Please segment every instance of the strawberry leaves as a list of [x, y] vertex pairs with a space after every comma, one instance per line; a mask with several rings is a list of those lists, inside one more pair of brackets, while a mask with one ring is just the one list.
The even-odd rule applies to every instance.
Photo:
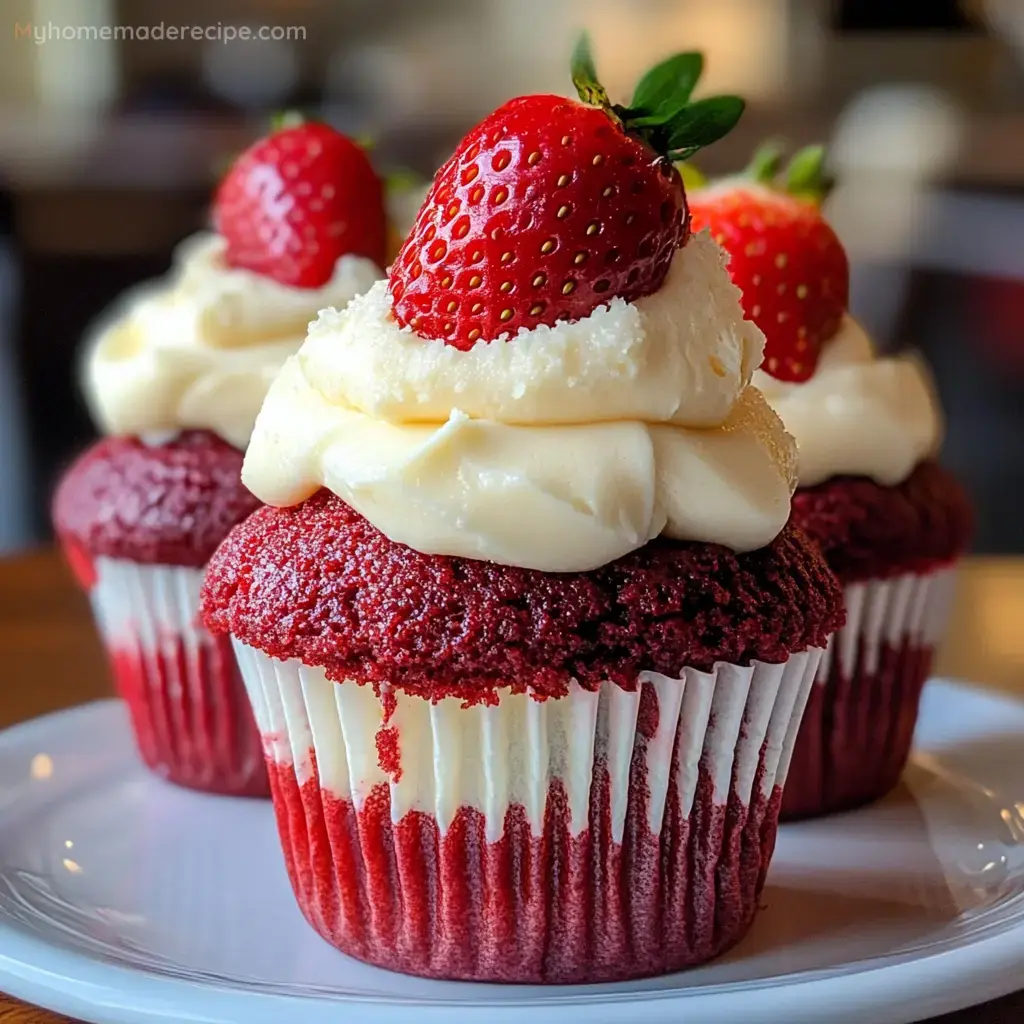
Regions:
[[799, 150], [789, 162], [783, 176], [785, 190], [792, 195], [808, 199], [820, 205], [834, 186], [834, 179], [825, 168], [826, 154], [825, 146], [819, 145], [812, 145]]
[[[808, 145], [796, 151], [789, 160], [785, 161], [786, 147], [784, 141], [770, 140], [760, 145], [746, 167], [737, 177], [755, 182], [781, 193], [821, 206], [835, 185], [835, 178], [827, 169], [827, 149], [821, 144]], [[707, 178], [692, 164], [682, 162], [683, 158], [678, 158], [677, 167], [688, 189], [703, 187], [708, 184]]]
[[808, 145], [796, 151], [784, 165], [785, 149], [784, 144], [777, 140], [771, 140], [758, 147], [742, 176], [758, 183], [785, 193], [796, 198], [808, 200], [820, 206], [834, 185], [834, 179], [826, 168], [827, 149], [821, 144]]
[[703, 70], [703, 55], [698, 52], [679, 53], [658, 64], [642, 77], [636, 88], [630, 106], [613, 105], [598, 79], [588, 35], [583, 32], [576, 45], [572, 59], [572, 79], [582, 102], [602, 108], [630, 134], [641, 139], [661, 155], [673, 161], [682, 161], [726, 135], [736, 125], [744, 110], [744, 102], [739, 96], [718, 96], [691, 102], [690, 98]]
[[745, 107], [744, 101], [738, 96], [720, 96], [702, 100], [686, 105], [668, 125], [668, 157], [674, 161], [685, 161], [698, 151], [728, 134], [740, 119]]
[[784, 153], [782, 144], [774, 139], [759, 145], [743, 174], [754, 181], [766, 185], [772, 185], [778, 175], [783, 163]]
[[637, 127], [664, 124], [679, 114], [686, 105], [703, 71], [704, 59], [700, 52], [685, 52], [674, 55], [653, 68], [642, 77], [635, 90], [630, 106], [631, 111], [635, 114], [644, 111], [648, 114], [632, 118]]

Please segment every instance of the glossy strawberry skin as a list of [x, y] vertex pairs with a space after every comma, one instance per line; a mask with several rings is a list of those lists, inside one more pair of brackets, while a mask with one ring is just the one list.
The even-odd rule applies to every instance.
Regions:
[[214, 224], [227, 243], [226, 259], [230, 266], [248, 269], [294, 287], [317, 288], [330, 280], [338, 258], [346, 254], [365, 256], [384, 266], [386, 227], [382, 185], [362, 148], [329, 126], [313, 122], [287, 128], [255, 143], [236, 161], [220, 185], [214, 201]]
[[822, 216], [816, 203], [763, 186], [742, 183], [731, 187], [723, 185], [693, 192], [690, 199], [694, 230], [707, 228], [730, 255], [729, 272], [735, 284], [742, 290], [744, 314], [762, 330], [767, 340], [762, 368], [779, 379], [797, 382], [807, 380], [813, 373], [823, 344], [837, 331], [849, 302], [849, 265], [843, 245]]
[[675, 253], [688, 237], [689, 216], [681, 180], [674, 166], [641, 141], [626, 134], [605, 111], [556, 96], [529, 96], [510, 101], [470, 132], [438, 174], [413, 229], [392, 266], [389, 285], [396, 319], [423, 337], [442, 340], [464, 351], [475, 344], [561, 320], [582, 318], [617, 295], [629, 301], [659, 289]]

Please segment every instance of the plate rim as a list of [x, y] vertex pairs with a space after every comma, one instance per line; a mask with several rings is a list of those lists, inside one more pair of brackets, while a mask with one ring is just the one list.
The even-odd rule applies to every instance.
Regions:
[[[732, 991], [689, 989], [630, 991], [580, 1003], [572, 998], [572, 986], [553, 987], [551, 997], [458, 1000], [398, 1001], [361, 993], [334, 995], [268, 992], [210, 978], [199, 981], [169, 976], [132, 966], [109, 963], [85, 953], [56, 946], [17, 927], [0, 914], [0, 989], [23, 1001], [96, 1024], [178, 1024], [186, 1013], [191, 1024], [277, 1024], [281, 1019], [300, 1020], [306, 1024], [334, 1024], [345, 1007], [359, 1007], [361, 1020], [393, 1022], [413, 1012], [426, 1021], [448, 1021], [461, 1012], [485, 1010], [497, 1022], [520, 1020], [524, 1011], [595, 1024], [644, 1020], [656, 1024], [679, 1021], [679, 1013], [711, 1013], [719, 1024], [750, 1024], [751, 999], [756, 999], [761, 1019], [798, 1024], [819, 1024], [822, 999], [830, 1004], [829, 1019], [839, 1024], [902, 1024], [975, 1005], [1023, 989], [1020, 970], [1024, 963], [1024, 922], [960, 946], [893, 963], [864, 962], [841, 975], [810, 972], [752, 983]], [[41, 732], [78, 727], [83, 719], [125, 714], [121, 700], [107, 697], [39, 716], [0, 731], [0, 752]], [[1024, 700], [968, 682], [938, 677], [929, 680], [929, 689], [952, 690], [964, 699], [996, 701], [1024, 713]]]

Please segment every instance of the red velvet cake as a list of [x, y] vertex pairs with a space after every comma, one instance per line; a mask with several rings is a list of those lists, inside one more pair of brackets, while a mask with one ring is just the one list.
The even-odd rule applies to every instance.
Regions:
[[[209, 431], [189, 430], [155, 445], [134, 437], [106, 437], [92, 446], [73, 464], [59, 484], [53, 503], [53, 522], [60, 537], [94, 558], [101, 557], [142, 563], [202, 568], [229, 530], [258, 507], [260, 502], [241, 484], [242, 453]], [[88, 578], [79, 581], [88, 586]]]
[[882, 796], [896, 784], [909, 753], [921, 692], [946, 618], [952, 567], [968, 545], [971, 525], [970, 505], [956, 481], [932, 460], [941, 440], [940, 413], [928, 373], [915, 356], [878, 357], [861, 326], [848, 315], [849, 267], [842, 244], [819, 210], [829, 186], [822, 147], [808, 147], [781, 168], [781, 155], [768, 146], [755, 157], [748, 172], [696, 192], [691, 201], [694, 226], [707, 227], [730, 254], [730, 275], [743, 292], [744, 309], [766, 334], [765, 360], [754, 380], [795, 437], [799, 450], [799, 488], [793, 501], [793, 521], [817, 542], [846, 590], [847, 624], [832, 640], [813, 689], [797, 744], [783, 806], [783, 817], [806, 817], [854, 807]]
[[[229, 641], [211, 636], [198, 621], [198, 599], [205, 563], [229, 530], [260, 504], [241, 483], [242, 454], [271, 378], [301, 343], [307, 323], [321, 308], [344, 304], [378, 278], [384, 254], [385, 222], [380, 184], [363, 150], [328, 126], [304, 122], [273, 133], [245, 151], [224, 178], [213, 207], [217, 233], [201, 233], [181, 243], [169, 277], [132, 291], [107, 314], [89, 342], [85, 370], [85, 394], [104, 437], [67, 471], [54, 502], [54, 523], [75, 574], [90, 596], [119, 690], [127, 703], [144, 763], [161, 776], [190, 788], [235, 795], [270, 795], [260, 739]], [[271, 175], [279, 182], [272, 194], [258, 185]]]
[[283, 849], [295, 895], [311, 926], [342, 951], [379, 966], [433, 978], [544, 983], [611, 981], [667, 972], [705, 961], [740, 941], [758, 910], [796, 729], [828, 637], [842, 622], [841, 590], [816, 547], [787, 522], [795, 479], [795, 446], [751, 381], [764, 338], [746, 319], [714, 241], [690, 234], [685, 192], [672, 160], [724, 134], [743, 109], [734, 96], [687, 104], [700, 59], [680, 54], [642, 79], [629, 108], [611, 105], [581, 44], [572, 69], [583, 104], [553, 95], [513, 99], [470, 132], [438, 174], [388, 277], [340, 311], [324, 311], [269, 389], [246, 454], [242, 480], [268, 505], [235, 528], [211, 559], [203, 592], [203, 621], [215, 635], [231, 635], [264, 743]]
[[630, 690], [643, 670], [671, 675], [681, 664], [709, 673], [719, 661], [745, 666], [756, 660], [780, 664], [796, 651], [823, 646], [836, 622], [835, 581], [801, 532], [788, 527], [769, 546], [742, 556], [719, 546], [655, 540], [619, 560], [586, 573], [548, 573], [505, 565], [427, 555], [391, 541], [326, 489], [293, 508], [262, 508], [231, 533], [207, 569], [202, 613], [207, 624], [282, 661], [291, 658], [323, 668], [328, 679], [382, 684], [434, 702], [451, 695], [468, 704], [492, 701], [495, 688], [511, 687], [542, 699], [565, 697], [572, 683], [591, 690], [610, 680]]
[[793, 520], [821, 548], [833, 570], [844, 584], [888, 578], [906, 573], [926, 575], [950, 566], [970, 544], [974, 518], [971, 502], [956, 478], [931, 458], [918, 463], [906, 479], [892, 487], [880, 486], [868, 477], [833, 477], [817, 485], [799, 489], [793, 497]]

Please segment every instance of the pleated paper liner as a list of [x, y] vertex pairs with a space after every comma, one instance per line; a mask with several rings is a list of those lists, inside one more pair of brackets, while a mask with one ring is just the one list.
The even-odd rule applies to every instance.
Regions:
[[797, 741], [783, 803], [782, 819], [804, 818], [855, 808], [886, 795], [898, 782], [909, 755], [923, 686], [930, 674], [935, 647], [948, 617], [954, 582], [954, 569], [946, 568], [927, 575], [904, 575], [890, 579], [853, 583], [845, 588], [847, 624], [832, 636], [811, 691]]
[[229, 795], [268, 796], [269, 788], [260, 738], [229, 639], [210, 636], [198, 621], [199, 596], [203, 575], [202, 569], [142, 564], [100, 557], [93, 564], [95, 580], [89, 591], [94, 614], [109, 656], [117, 689], [128, 705], [137, 745], [144, 762], [158, 775], [186, 787]]
[[504, 690], [497, 704], [464, 706], [455, 697], [433, 703], [404, 693], [327, 680], [322, 670], [276, 660], [236, 642], [236, 651], [264, 740], [280, 834], [295, 895], [307, 918], [323, 937], [350, 955], [383, 967], [429, 977], [516, 982], [594, 982], [663, 973], [710, 959], [737, 943], [751, 924], [774, 846], [781, 793], [806, 696], [822, 653], [819, 649], [797, 654], [784, 664], [718, 665], [710, 673], [687, 669], [680, 680], [644, 672], [632, 693], [608, 682], [592, 693], [573, 684], [566, 698], [542, 700]]

